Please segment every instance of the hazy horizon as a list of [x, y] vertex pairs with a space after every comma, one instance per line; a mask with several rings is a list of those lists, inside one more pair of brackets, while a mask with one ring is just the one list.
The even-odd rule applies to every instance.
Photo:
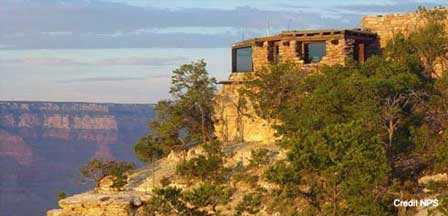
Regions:
[[226, 79], [230, 69], [230, 61], [221, 61], [230, 55], [227, 48], [215, 48], [199, 49], [191, 48], [185, 49], [167, 48], [163, 49], [157, 48], [149, 48], [147, 49], [93, 49], [85, 50], [81, 49], [59, 50], [17, 50], [1, 51], [0, 70], [6, 72], [0, 81], [0, 101], [58, 101], [65, 102], [70, 101], [112, 103], [155, 103], [162, 98], [169, 98], [168, 90], [170, 81], [171, 71], [183, 64], [202, 59], [207, 60], [209, 73], [219, 80]]

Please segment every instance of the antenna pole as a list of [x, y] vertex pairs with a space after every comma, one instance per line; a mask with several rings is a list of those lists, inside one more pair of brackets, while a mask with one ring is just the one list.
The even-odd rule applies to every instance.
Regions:
[[266, 17], [266, 33], [267, 35], [265, 36], [269, 36], [270, 34], [270, 24], [269, 17]]

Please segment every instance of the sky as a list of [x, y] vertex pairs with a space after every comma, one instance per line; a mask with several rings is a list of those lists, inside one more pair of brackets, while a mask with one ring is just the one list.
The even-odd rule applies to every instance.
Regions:
[[448, 4], [447, 0], [380, 0], [370, 1], [348, 0], [342, 1], [336, 0], [200, 0], [0, 0], [0, 91], [0, 100], [75, 101], [130, 103], [153, 103], [168, 96], [169, 78], [172, 70], [180, 65], [203, 58], [207, 61], [210, 74], [222, 80], [226, 78], [230, 70], [230, 45], [239, 40], [271, 34], [290, 29], [353, 28], [358, 27], [361, 16], [389, 13], [414, 12], [418, 6], [431, 7]]

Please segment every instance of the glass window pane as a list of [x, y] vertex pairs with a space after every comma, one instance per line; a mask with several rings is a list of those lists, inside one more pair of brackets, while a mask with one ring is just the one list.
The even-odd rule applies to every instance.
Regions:
[[253, 69], [252, 64], [252, 48], [250, 47], [246, 47], [244, 48], [240, 48], [236, 49], [236, 71], [234, 72], [252, 72]]
[[326, 55], [326, 43], [324, 42], [314, 42], [316, 43], [311, 43], [307, 44], [306, 48], [307, 55], [307, 59], [306, 59], [308, 63], [311, 62], [319, 62], [323, 59], [321, 58]]

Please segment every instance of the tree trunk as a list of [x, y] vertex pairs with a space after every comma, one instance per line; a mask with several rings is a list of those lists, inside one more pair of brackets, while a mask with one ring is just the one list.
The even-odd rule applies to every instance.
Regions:
[[153, 188], [155, 188], [155, 169], [154, 158], [154, 154], [151, 158], [152, 174], [152, 180]]
[[206, 137], [205, 126], [205, 114], [203, 109], [202, 106], [199, 106], [201, 114], [201, 125], [202, 139], [203, 143], [206, 143], [207, 139]]
[[394, 132], [395, 134], [396, 127], [398, 122], [394, 122], [391, 120], [389, 121], [388, 130], [388, 142], [386, 147], [386, 151], [388, 162], [390, 167], [393, 168], [394, 165], [392, 148], [393, 144]]
[[338, 209], [337, 204], [338, 206], [337, 201], [338, 201], [337, 196], [338, 196], [337, 193], [337, 187], [335, 184], [333, 187], [333, 206], [334, 204], [333, 209], [333, 216], [337, 216], [337, 207]]

